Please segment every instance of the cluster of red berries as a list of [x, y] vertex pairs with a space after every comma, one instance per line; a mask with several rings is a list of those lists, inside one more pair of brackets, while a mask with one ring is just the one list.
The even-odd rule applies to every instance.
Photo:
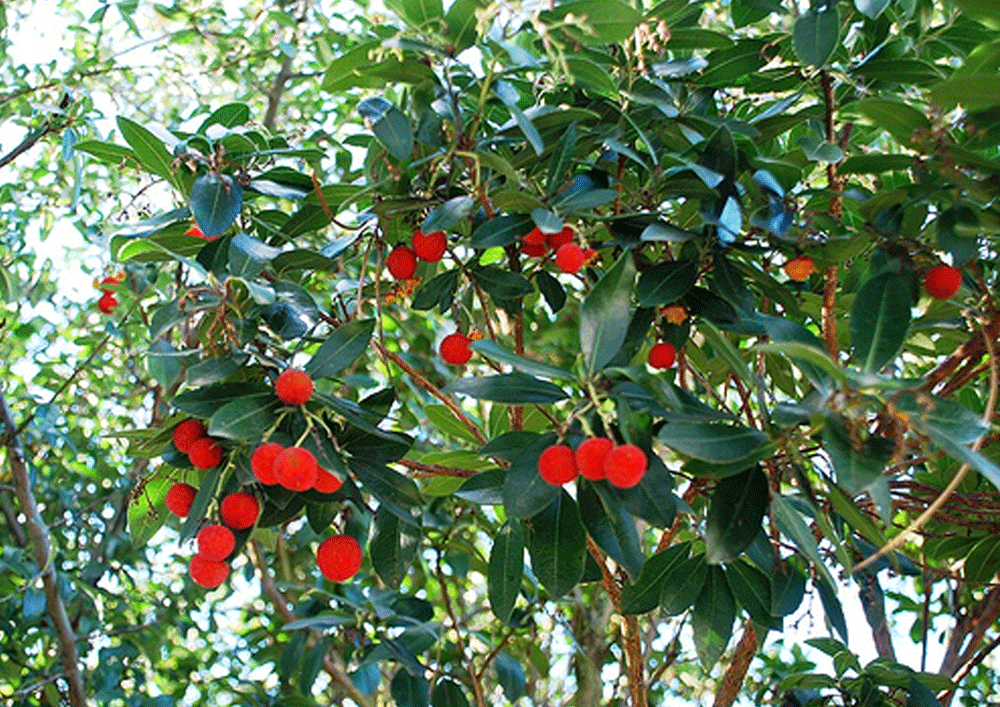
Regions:
[[546, 482], [554, 486], [560, 486], [575, 479], [579, 474], [592, 482], [605, 479], [618, 488], [631, 488], [638, 484], [648, 468], [648, 461], [644, 452], [637, 446], [630, 444], [615, 445], [609, 438], [589, 438], [581, 443], [575, 451], [566, 445], [551, 445], [542, 452], [538, 461], [538, 472]]
[[214, 468], [222, 462], [224, 451], [218, 440], [207, 436], [207, 428], [200, 420], [188, 419], [178, 424], [173, 430], [173, 442], [178, 451], [187, 454], [192, 465], [199, 469], [205, 470]]
[[[99, 310], [105, 314], [111, 314], [118, 305], [118, 302], [114, 294], [114, 290], [107, 287], [101, 287], [102, 295], [97, 304]], [[104, 278], [100, 281], [100, 285], [119, 285], [122, 281], [122, 277], [109, 276]]]
[[550, 252], [555, 253], [555, 261], [558, 268], [563, 272], [572, 274], [580, 271], [585, 265], [596, 257], [597, 253], [592, 249], [582, 249], [573, 242], [574, 232], [571, 227], [567, 226], [557, 233], [551, 234], [544, 234], [540, 228], [536, 227], [523, 237], [522, 252], [531, 257], [541, 257]]
[[295, 446], [286, 448], [276, 442], [265, 442], [258, 446], [251, 456], [251, 467], [256, 479], [266, 485], [279, 485], [291, 491], [302, 492], [312, 489], [324, 494], [333, 494], [342, 486], [342, 481], [336, 476], [320, 467], [314, 455], [306, 449]]
[[412, 236], [410, 246], [399, 244], [390, 252], [386, 259], [386, 266], [393, 278], [397, 280], [405, 280], [413, 277], [417, 267], [417, 259], [432, 263], [440, 261], [447, 248], [447, 236], [442, 230], [425, 235], [419, 228]]

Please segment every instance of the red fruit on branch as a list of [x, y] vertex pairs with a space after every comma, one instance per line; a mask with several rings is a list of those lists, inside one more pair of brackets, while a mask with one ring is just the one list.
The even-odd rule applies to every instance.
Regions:
[[445, 337], [441, 342], [439, 349], [440, 356], [447, 363], [454, 365], [463, 365], [471, 359], [473, 353], [469, 347], [472, 339], [460, 333], [454, 333]]
[[438, 231], [428, 234], [424, 234], [419, 228], [413, 235], [411, 241], [412, 250], [418, 258], [426, 262], [436, 262], [440, 261], [447, 248], [447, 237], [444, 231]]
[[654, 368], [661, 369], [669, 369], [674, 363], [676, 359], [676, 350], [674, 346], [668, 342], [660, 342], [653, 346], [648, 353], [648, 364]]
[[97, 304], [99, 310], [105, 314], [111, 314], [118, 305], [118, 302], [112, 293], [109, 292], [102, 295]]
[[273, 467], [274, 474], [278, 483], [289, 490], [301, 492], [310, 489], [315, 485], [318, 474], [318, 466], [314, 455], [307, 450], [299, 447], [290, 447], [278, 454], [274, 460]]
[[220, 464], [223, 458], [223, 449], [217, 440], [207, 437], [203, 437], [194, 441], [191, 445], [188, 452], [188, 456], [192, 464], [197, 468], [205, 470], [214, 468]]
[[220, 515], [223, 522], [232, 529], [242, 530], [254, 525], [260, 513], [260, 507], [258, 501], [252, 494], [244, 492], [238, 492], [227, 495], [223, 498], [220, 505]]
[[287, 405], [300, 406], [309, 400], [314, 390], [314, 383], [308, 374], [303, 371], [292, 369], [287, 369], [280, 374], [276, 380], [274, 388], [279, 399]]
[[930, 269], [925, 275], [924, 284], [926, 290], [934, 299], [947, 299], [955, 295], [961, 285], [962, 275], [960, 270], [946, 264], [939, 264]]
[[276, 457], [286, 449], [280, 444], [269, 442], [259, 445], [251, 456], [251, 468], [256, 478], [262, 483], [269, 485], [274, 485], [278, 483], [274, 470], [274, 462]]
[[188, 419], [175, 426], [172, 439], [175, 447], [181, 452], [187, 454], [190, 450], [193, 443], [207, 435], [207, 428], [200, 420]]
[[574, 238], [574, 232], [572, 228], [566, 225], [560, 232], [553, 234], [549, 234], [546, 239], [548, 247], [551, 251], [557, 251], [562, 246], [571, 242]]
[[410, 278], [414, 275], [417, 265], [417, 257], [413, 250], [405, 245], [398, 245], [389, 254], [386, 259], [385, 264], [393, 278], [397, 280], [405, 280]]
[[532, 244], [527, 242], [522, 245], [521, 250], [526, 256], [533, 257], [543, 257], [547, 252], [547, 248], [544, 243], [540, 244]]
[[635, 445], [624, 444], [610, 450], [605, 458], [604, 469], [606, 477], [611, 484], [620, 488], [631, 488], [638, 484], [647, 470], [648, 461], [644, 452]]
[[578, 272], [583, 266], [586, 258], [581, 248], [573, 243], [567, 243], [559, 247], [556, 253], [556, 263], [560, 270], [566, 273], [573, 274]]
[[599, 480], [605, 478], [604, 462], [608, 453], [615, 446], [611, 440], [606, 438], [589, 438], [580, 444], [574, 452], [574, 459], [576, 467], [581, 475], [590, 480]]
[[523, 244], [530, 245], [536, 246], [545, 244], [547, 238], [545, 234], [536, 226], [527, 234], [523, 238]]
[[197, 489], [189, 484], [185, 483], [175, 483], [168, 491], [166, 495], [165, 502], [166, 507], [170, 512], [179, 517], [185, 517], [189, 514], [191, 506], [197, 493]]
[[353, 577], [359, 571], [362, 561], [363, 553], [360, 545], [354, 538], [346, 535], [337, 535], [326, 539], [319, 546], [317, 550], [317, 565], [324, 577], [334, 582], [343, 582]]
[[573, 450], [565, 445], [552, 445], [545, 449], [541, 454], [538, 461], [538, 471], [543, 480], [554, 486], [560, 486], [576, 478], [578, 473], [575, 463]]
[[788, 261], [783, 265], [783, 270], [790, 280], [798, 282], [805, 281], [817, 270], [813, 260], [807, 256], [799, 256]]
[[335, 475], [319, 467], [317, 478], [314, 484], [313, 489], [320, 493], [327, 494], [335, 493], [342, 487], [342, 481]]
[[218, 524], [204, 526], [196, 535], [197, 554], [208, 561], [221, 561], [227, 558], [233, 551], [235, 547], [235, 536], [230, 529]]
[[194, 582], [202, 587], [210, 589], [215, 588], [222, 584], [228, 576], [230, 570], [229, 566], [226, 562], [209, 560], [200, 555], [196, 555], [191, 558], [189, 566], [189, 574]]

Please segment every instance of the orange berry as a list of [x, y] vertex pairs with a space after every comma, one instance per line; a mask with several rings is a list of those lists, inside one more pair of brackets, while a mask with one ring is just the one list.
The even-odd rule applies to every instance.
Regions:
[[783, 265], [783, 270], [790, 279], [797, 282], [802, 282], [808, 279], [812, 274], [816, 272], [816, 268], [813, 260], [807, 256], [799, 256], [788, 261]]
[[208, 437], [203, 437], [194, 441], [189, 450], [188, 455], [191, 462], [196, 468], [203, 469], [211, 469], [217, 466], [221, 463], [224, 453], [222, 448], [218, 441]]
[[427, 262], [436, 262], [440, 261], [447, 248], [447, 237], [444, 231], [437, 231], [430, 234], [425, 234], [419, 229], [412, 235], [411, 246], [413, 251], [418, 258]]
[[620, 488], [631, 488], [638, 484], [647, 470], [648, 461], [644, 452], [636, 446], [631, 444], [625, 444], [616, 447], [609, 451], [604, 462], [604, 469], [606, 477], [611, 484]]
[[97, 304], [99, 310], [105, 314], [111, 314], [118, 305], [118, 302], [112, 293], [109, 292], [102, 295]]
[[581, 475], [590, 480], [599, 480], [605, 478], [604, 463], [606, 455], [614, 446], [613, 442], [606, 438], [589, 438], [580, 444], [574, 452], [574, 459], [576, 467]]
[[669, 369], [674, 363], [676, 359], [676, 350], [674, 346], [668, 342], [660, 342], [653, 346], [648, 353], [648, 364], [654, 368], [663, 369]]
[[307, 450], [299, 447], [290, 447], [281, 452], [274, 460], [273, 467], [275, 477], [278, 483], [289, 490], [301, 492], [312, 488], [316, 482], [318, 474], [318, 467], [314, 455]]
[[469, 347], [472, 339], [460, 333], [453, 333], [443, 338], [439, 347], [439, 354], [444, 361], [452, 365], [463, 365], [471, 359], [473, 353]]
[[417, 265], [417, 257], [413, 250], [405, 245], [398, 245], [389, 254], [386, 259], [385, 264], [393, 278], [397, 280], [405, 280], [410, 278], [414, 275]]
[[549, 485], [560, 486], [576, 478], [578, 473], [575, 463], [573, 450], [565, 445], [551, 445], [542, 452], [538, 461], [538, 468], [539, 474]]
[[359, 571], [362, 561], [363, 553], [360, 545], [353, 537], [345, 535], [337, 535], [326, 539], [319, 546], [317, 550], [317, 565], [324, 577], [333, 582], [343, 582], [353, 577]]
[[561, 271], [572, 274], [578, 272], [583, 266], [586, 259], [581, 248], [573, 243], [567, 243], [557, 248], [555, 261]]
[[191, 447], [195, 441], [204, 437], [207, 435], [207, 427], [200, 421], [192, 419], [188, 419], [180, 423], [174, 428], [173, 435], [173, 442], [175, 447], [181, 452], [185, 454], [189, 452]]
[[319, 467], [317, 478], [314, 484], [313, 489], [320, 493], [327, 494], [331, 494], [336, 492], [342, 487], [342, 481], [335, 475]]
[[678, 325], [682, 324], [687, 318], [687, 310], [681, 305], [674, 304], [661, 308], [660, 313], [668, 323]]
[[185, 483], [175, 483], [168, 491], [166, 495], [165, 502], [166, 507], [170, 512], [179, 517], [185, 517], [189, 514], [192, 504], [197, 493], [197, 489], [189, 484]]
[[534, 246], [546, 244], [546, 235], [537, 226], [524, 236], [523, 241], [524, 244]]
[[287, 369], [280, 374], [275, 382], [275, 392], [280, 400], [287, 405], [301, 405], [308, 401], [314, 391], [314, 383], [308, 374], [302, 371], [293, 369]]
[[196, 555], [191, 558], [189, 566], [189, 574], [193, 581], [200, 586], [210, 589], [217, 587], [225, 581], [230, 571], [229, 565], [226, 562], [206, 560], [202, 555]]
[[230, 529], [218, 524], [212, 524], [204, 527], [199, 531], [196, 537], [197, 549], [197, 554], [204, 559], [217, 562], [225, 559], [232, 553], [235, 547], [235, 537]]
[[924, 285], [927, 292], [935, 299], [947, 299], [955, 295], [961, 285], [962, 275], [960, 270], [942, 263], [933, 267], [925, 274]]
[[244, 492], [236, 492], [224, 497], [220, 505], [220, 515], [224, 523], [234, 529], [241, 530], [251, 527], [256, 521], [260, 513], [260, 507], [258, 501], [252, 494]]
[[269, 485], [274, 485], [278, 483], [274, 470], [274, 462], [276, 457], [285, 449], [282, 445], [272, 442], [260, 444], [251, 456], [251, 468], [256, 478], [262, 483]]

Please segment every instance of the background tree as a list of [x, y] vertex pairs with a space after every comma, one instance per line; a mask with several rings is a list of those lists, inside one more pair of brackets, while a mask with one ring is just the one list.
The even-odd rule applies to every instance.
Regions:
[[[650, 7], [611, 0], [514, 5], [458, 0], [448, 6], [399, 0], [383, 11], [360, 4], [329, 9], [307, 2], [230, 10], [198, 4], [105, 6], [67, 26], [68, 48], [53, 65], [20, 66], [6, 53], [0, 119], [18, 138], [5, 143], [4, 359], [10, 363], [0, 405], [9, 480], [0, 491], [6, 531], [0, 691], [17, 704], [429, 704], [670, 704], [975, 704], [994, 693], [998, 613], [996, 506], [996, 252], [997, 9], [984, 1], [666, 2]], [[196, 531], [218, 520], [221, 499], [243, 487], [263, 508], [254, 526], [238, 530], [224, 589], [202, 591], [185, 575]], [[591, 438], [637, 447], [647, 468], [639, 483], [578, 478], [560, 488], [542, 478], [573, 471], [545, 450]], [[343, 484], [334, 494], [262, 483], [250, 455], [264, 441], [303, 447]], [[317, 572], [316, 546], [329, 535], [353, 536], [365, 551], [360, 573], [334, 584]], [[184, 419], [200, 419], [225, 452], [220, 465], [201, 470], [175, 445], [174, 427]], [[862, 660], [842, 602], [857, 594], [879, 658]], [[273, 391], [279, 372], [302, 368], [317, 386], [303, 405]], [[198, 488], [185, 521], [166, 511], [166, 493], [179, 481]], [[5, 42], [29, 20], [6, 7]], [[70, 274], [96, 279], [87, 295]], [[77, 256], [52, 258], [48, 242]]]

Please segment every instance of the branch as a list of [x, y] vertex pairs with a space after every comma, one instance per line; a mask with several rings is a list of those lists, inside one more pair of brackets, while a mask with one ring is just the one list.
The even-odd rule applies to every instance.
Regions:
[[[0, 169], [13, 162], [17, 157], [31, 149], [38, 142], [47, 135], [51, 133], [56, 133], [60, 131], [69, 124], [67, 120], [57, 125], [53, 124], [52, 117], [45, 121], [41, 127], [28, 133], [19, 145], [15, 147], [12, 151], [0, 158]], [[65, 93], [58, 107], [64, 110], [70, 103], [69, 93]]]
[[27, 464], [20, 438], [15, 432], [13, 416], [1, 389], [0, 392], [0, 423], [5, 431], [2, 442], [6, 449], [18, 499], [26, 520], [25, 524], [42, 580], [46, 597], [46, 607], [55, 628], [61, 649], [65, 679], [69, 686], [69, 700], [71, 707], [86, 707], [87, 703], [83, 680], [79, 667], [77, 644], [78, 639], [69, 621], [59, 590], [55, 567], [52, 561], [48, 529], [41, 516], [31, 489]]
[[737, 646], [731, 662], [723, 676], [721, 686], [716, 694], [713, 707], [731, 707], [734, 703], [742, 686], [751, 661], [757, 650], [757, 637], [752, 622], [747, 621], [740, 641]]

